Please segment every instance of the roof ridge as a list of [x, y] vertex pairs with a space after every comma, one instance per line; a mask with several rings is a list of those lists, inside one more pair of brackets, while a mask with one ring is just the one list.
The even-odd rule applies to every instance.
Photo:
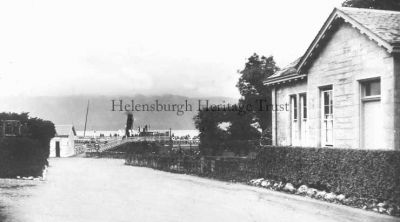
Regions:
[[334, 7], [337, 9], [342, 11], [343, 10], [360, 11], [372, 11], [382, 13], [390, 13], [394, 14], [392, 13], [400, 14], [400, 11], [389, 10], [377, 9], [362, 8], [348, 7]]

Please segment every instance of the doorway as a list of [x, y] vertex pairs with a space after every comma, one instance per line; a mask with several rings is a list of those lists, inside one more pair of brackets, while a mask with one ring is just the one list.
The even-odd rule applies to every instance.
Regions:
[[58, 141], [57, 140], [55, 145], [57, 145], [55, 147], [56, 157], [60, 157], [60, 142]]
[[365, 149], [374, 149], [381, 148], [383, 144], [383, 133], [382, 118], [383, 114], [381, 104], [381, 95], [380, 78], [361, 82], [361, 98], [362, 124], [361, 122], [362, 130], [362, 147]]
[[308, 145], [307, 138], [308, 137], [307, 132], [307, 95], [306, 93], [302, 93], [301, 95], [300, 93], [300, 136], [301, 146], [306, 146]]
[[321, 90], [321, 122], [321, 145], [324, 146], [333, 146], [333, 95], [332, 86], [329, 86], [322, 89]]
[[383, 115], [381, 101], [381, 82], [379, 78], [375, 79], [365, 80], [361, 82], [361, 108], [362, 120], [361, 124], [362, 130], [361, 129], [362, 135], [362, 147], [365, 149], [376, 149], [382, 147], [383, 143], [383, 134], [382, 117]]
[[290, 133], [291, 137], [291, 146], [297, 146], [299, 145], [298, 141], [299, 133], [298, 114], [298, 110], [297, 95], [291, 95], [290, 98], [290, 112], [291, 118], [290, 116], [291, 122], [291, 126], [290, 124], [291, 129]]
[[381, 119], [382, 115], [381, 108], [381, 104], [379, 100], [377, 101], [369, 101], [363, 102], [363, 147], [366, 149], [376, 149], [381, 147], [383, 143], [382, 126], [382, 121]]

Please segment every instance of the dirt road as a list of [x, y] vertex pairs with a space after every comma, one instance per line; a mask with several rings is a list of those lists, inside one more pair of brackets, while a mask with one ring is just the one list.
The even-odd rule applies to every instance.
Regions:
[[121, 221], [136, 221], [140, 222], [151, 221], [173, 222], [184, 221], [196, 222], [205, 221], [264, 221], [291, 221], [314, 221], [318, 222], [329, 221], [338, 221], [342, 222], [351, 221], [400, 221], [394, 218], [343, 206], [339, 206], [301, 197], [270, 191], [260, 188], [211, 180], [192, 176], [168, 173], [145, 168], [134, 167], [124, 165], [122, 160], [71, 158], [67, 159], [51, 159], [47, 181], [0, 180], [0, 203], [4, 208], [0, 208], [0, 219], [7, 221], [36, 222], [79, 221], [93, 221], [97, 222], [106, 221], [114, 222]]

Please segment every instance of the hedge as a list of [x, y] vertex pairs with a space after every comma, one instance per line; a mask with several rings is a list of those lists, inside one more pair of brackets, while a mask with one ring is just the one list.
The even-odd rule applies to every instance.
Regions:
[[235, 157], [197, 156], [191, 156], [175, 154], [171, 155], [138, 154], [137, 154], [130, 153], [126, 157], [125, 164], [130, 165], [148, 167], [160, 170], [171, 172], [184, 173], [208, 177], [222, 180], [247, 182], [249, 180], [257, 177], [259, 173], [254, 159]]
[[400, 203], [400, 151], [394, 151], [361, 150], [351, 149], [315, 148], [307, 148], [277, 147], [269, 146], [263, 148], [257, 156], [258, 166], [262, 177], [288, 182], [298, 185], [304, 184], [319, 189], [324, 189], [332, 192], [341, 193], [350, 196], [375, 199], [388, 200]]
[[39, 176], [42, 174], [42, 170], [47, 164], [47, 160], [49, 153], [50, 140], [55, 134], [55, 128], [52, 122], [38, 118], [29, 117], [28, 113], [12, 113], [0, 112], [0, 121], [9, 120], [16, 120], [23, 125], [27, 127], [21, 135], [17, 135], [10, 137], [0, 137], [0, 177], [31, 176]]
[[400, 204], [400, 151], [387, 151], [325, 148], [307, 148], [264, 146], [259, 150], [255, 159], [235, 157], [231, 158], [203, 156], [191, 156], [175, 154], [165, 155], [160, 155], [148, 153], [128, 153], [126, 157], [126, 164], [131, 165], [150, 167], [160, 170], [192, 174], [226, 180], [244, 181], [260, 177], [292, 184], [296, 186], [304, 185], [321, 190], [358, 198], [375, 199], [381, 201], [388, 200], [395, 203]]
[[43, 154], [46, 152], [44, 146], [41, 141], [28, 138], [14, 138], [6, 138], [0, 139], [0, 177], [30, 176], [41, 176], [43, 168], [47, 165], [47, 156]]

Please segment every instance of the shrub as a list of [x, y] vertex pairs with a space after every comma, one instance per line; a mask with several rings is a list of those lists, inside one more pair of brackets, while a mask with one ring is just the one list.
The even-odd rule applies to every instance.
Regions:
[[42, 174], [42, 170], [47, 163], [47, 156], [43, 154], [43, 146], [38, 140], [34, 140], [29, 138], [5, 138], [0, 140], [0, 177], [30, 176], [38, 176]]
[[349, 149], [309, 148], [277, 147], [269, 146], [263, 148], [256, 158], [262, 175], [259, 176], [292, 183], [298, 185], [305, 184], [315, 188], [325, 189], [331, 192], [343, 193], [347, 196], [352, 196], [385, 200], [390, 200], [400, 204], [400, 151], [392, 151], [361, 150]]
[[259, 140], [228, 140], [230, 141], [225, 141], [221, 146], [226, 150], [232, 151], [234, 153], [238, 155], [247, 155], [252, 151], [256, 151], [259, 146]]
[[52, 122], [36, 118], [30, 118], [27, 112], [19, 114], [15, 113], [4, 113], [0, 113], [0, 120], [18, 120], [22, 125], [27, 126], [26, 131], [23, 135], [19, 135], [14, 137], [10, 137], [0, 138], [0, 177], [28, 176], [37, 176], [41, 174], [43, 168], [47, 163], [47, 159], [49, 155], [49, 147], [51, 138], [55, 136], [55, 128]]

